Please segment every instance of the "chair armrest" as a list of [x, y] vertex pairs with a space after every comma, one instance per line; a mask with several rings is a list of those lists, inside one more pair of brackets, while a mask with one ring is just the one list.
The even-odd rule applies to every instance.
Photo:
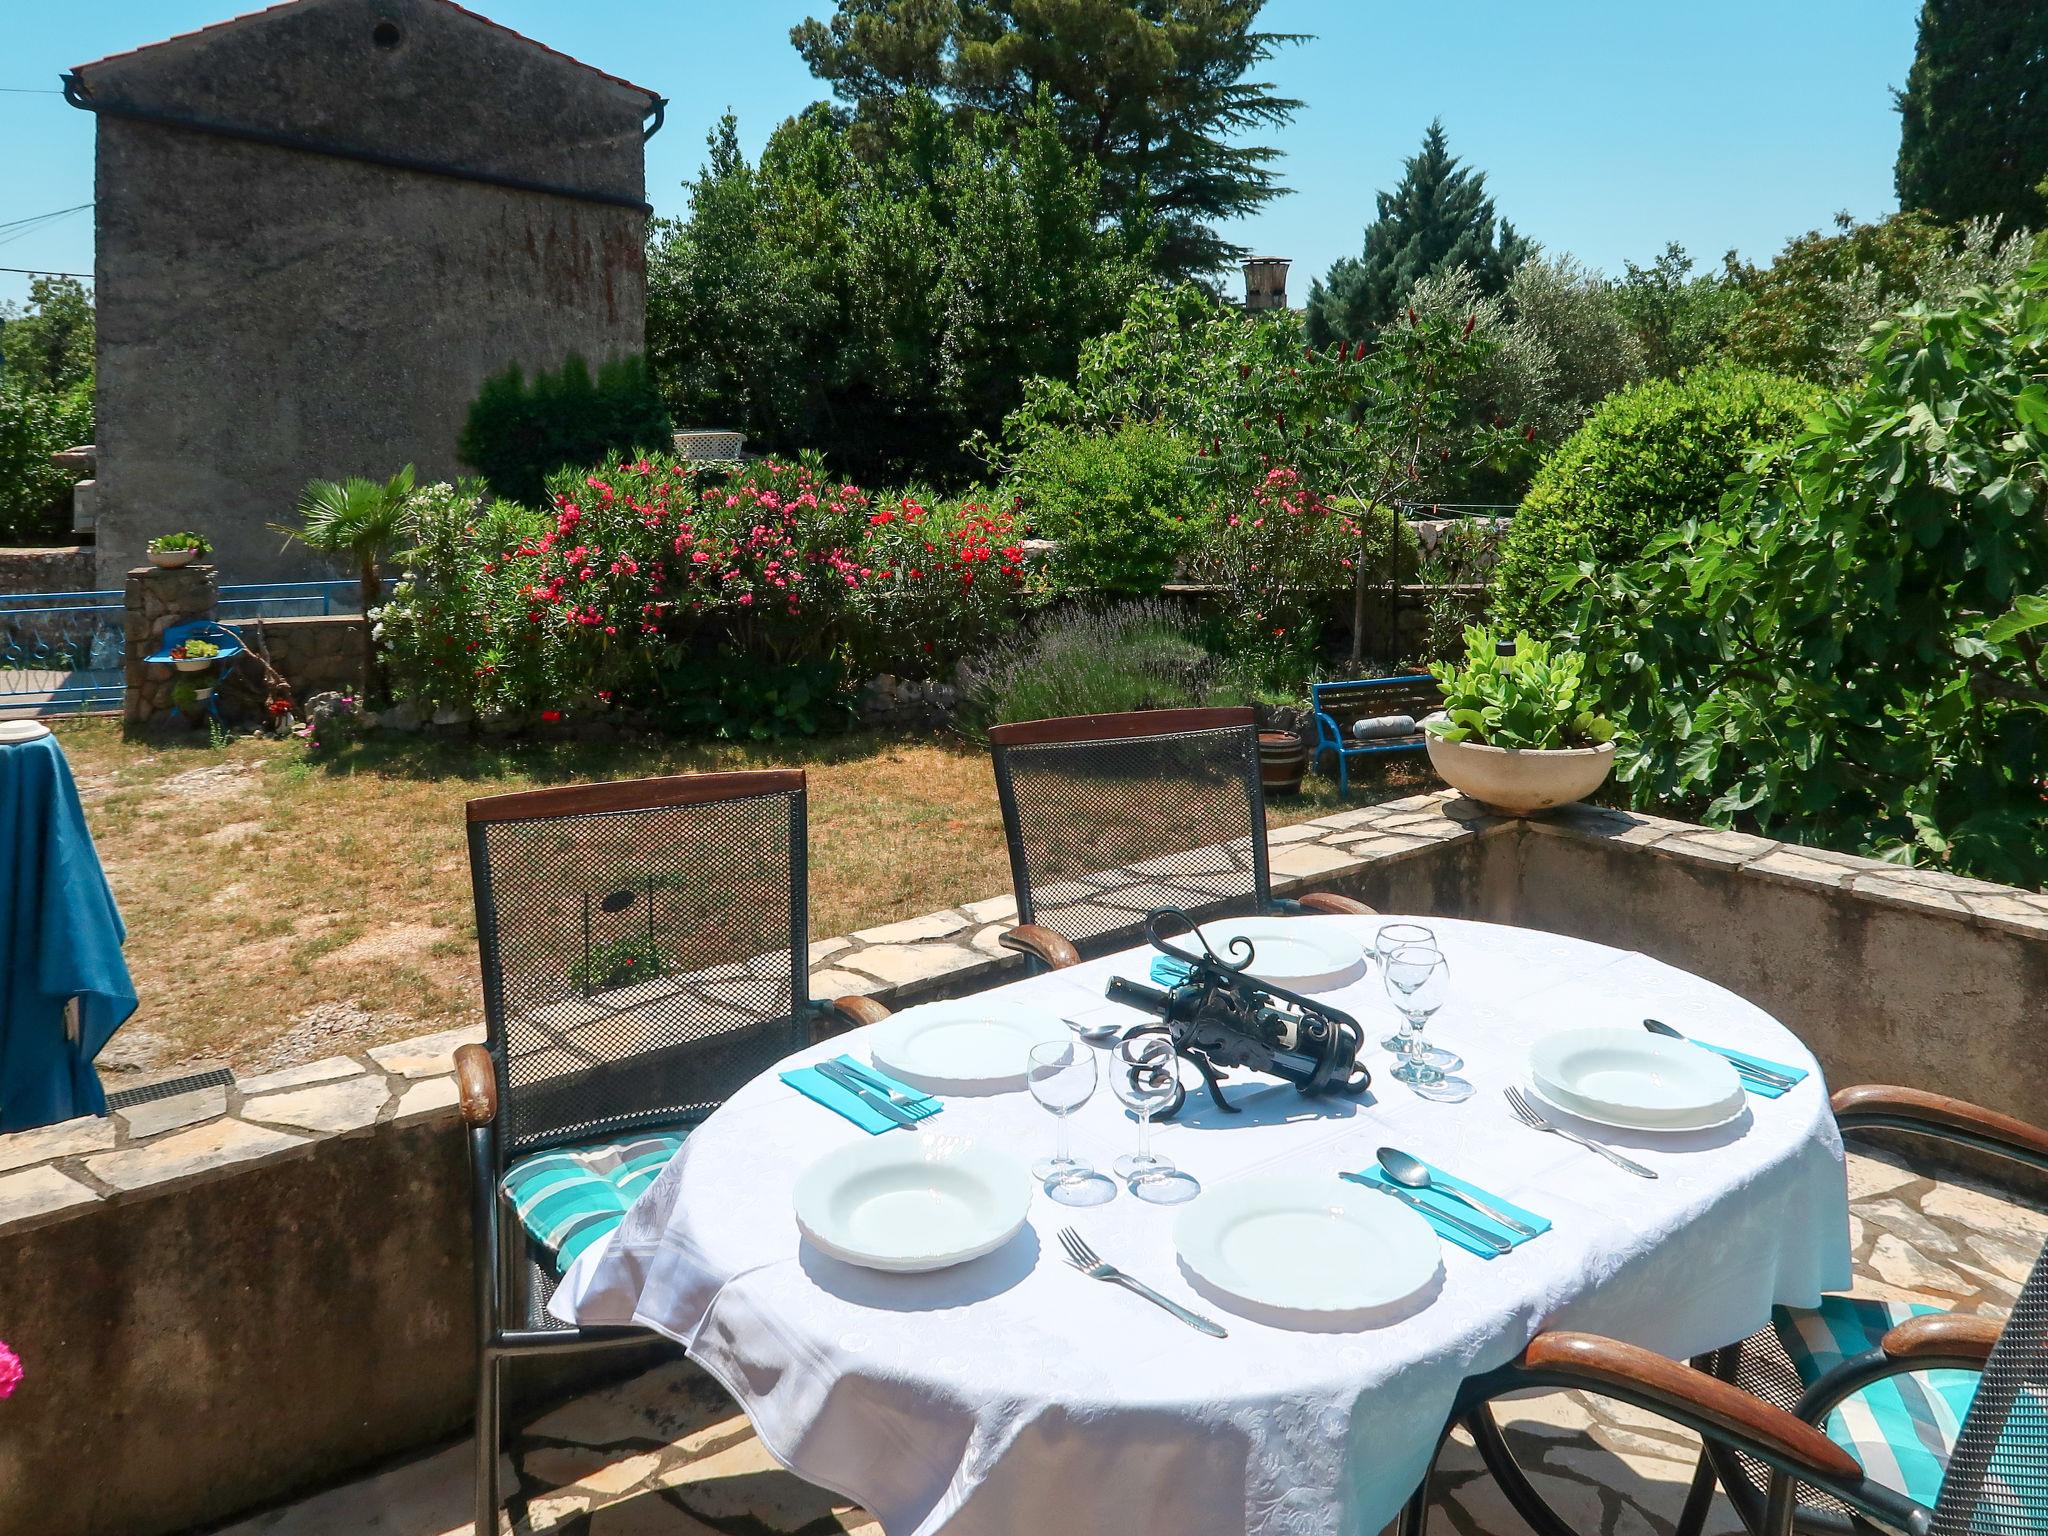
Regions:
[[1538, 1336], [1523, 1353], [1521, 1367], [1554, 1383], [1612, 1395], [1673, 1417], [1675, 1421], [1709, 1435], [1716, 1433], [1771, 1453], [1797, 1472], [1837, 1481], [1859, 1482], [1865, 1473], [1859, 1463], [1818, 1429], [1781, 1408], [1717, 1378], [1641, 1348], [1595, 1335], [1553, 1331]]
[[1914, 1316], [1885, 1333], [1880, 1346], [1885, 1356], [1896, 1361], [1927, 1362], [1929, 1366], [1953, 1367], [1960, 1363], [1967, 1367], [1982, 1368], [2003, 1332], [2003, 1324], [1995, 1319], [1951, 1313]]
[[1333, 716], [1319, 709], [1314, 711], [1313, 716], [1315, 722], [1318, 743], [1327, 740], [1332, 747], [1341, 748], [1343, 744], [1343, 736]]
[[878, 1023], [891, 1016], [891, 1009], [873, 999], [858, 995], [847, 995], [817, 1004], [812, 1031], [812, 1041], [816, 1043], [856, 1027]]
[[1074, 945], [1055, 931], [1040, 924], [1019, 924], [1000, 936], [998, 941], [1003, 947], [1034, 957], [1051, 970], [1063, 969], [1078, 964], [1080, 957]]
[[1377, 915], [1376, 910], [1352, 898], [1329, 892], [1314, 892], [1295, 899], [1295, 905], [1305, 912], [1338, 915]]
[[480, 1045], [466, 1044], [459, 1047], [453, 1055], [460, 1113], [465, 1124], [473, 1127], [490, 1125], [494, 1120], [497, 1110], [497, 1089], [494, 1063], [486, 1050]]
[[1837, 1091], [1830, 1100], [1837, 1122], [1845, 1131], [1860, 1127], [1915, 1132], [1997, 1153], [2042, 1171], [2048, 1171], [2048, 1130], [2008, 1115], [1939, 1094], [1916, 1089], [1887, 1085], [1857, 1085]]

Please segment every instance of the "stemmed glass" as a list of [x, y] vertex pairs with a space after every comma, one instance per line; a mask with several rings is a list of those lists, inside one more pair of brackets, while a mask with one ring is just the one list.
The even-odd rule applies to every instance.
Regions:
[[[1396, 948], [1382, 961], [1387, 994], [1406, 1019], [1408, 1033], [1417, 1039], [1429, 1018], [1443, 1006], [1448, 994], [1448, 963], [1440, 951], [1428, 946], [1413, 945]], [[1457, 1102], [1469, 1098], [1474, 1091], [1471, 1082], [1446, 1074], [1416, 1051], [1403, 1049], [1391, 1075], [1425, 1098], [1445, 1102]]]
[[1078, 1206], [1097, 1205], [1115, 1197], [1115, 1183], [1071, 1155], [1068, 1122], [1071, 1115], [1091, 1098], [1097, 1085], [1097, 1058], [1094, 1049], [1075, 1039], [1048, 1041], [1030, 1047], [1026, 1078], [1032, 1097], [1057, 1118], [1058, 1128], [1055, 1156], [1034, 1164], [1032, 1173], [1041, 1180], [1046, 1194], [1059, 1203]]
[[1114, 1095], [1138, 1117], [1138, 1151], [1117, 1158], [1112, 1166], [1136, 1197], [1149, 1203], [1168, 1204], [1185, 1202], [1200, 1193], [1200, 1183], [1169, 1160], [1151, 1151], [1151, 1116], [1172, 1102], [1178, 1082], [1179, 1060], [1170, 1041], [1159, 1035], [1126, 1036], [1112, 1061], [1111, 1078]]
[[[1423, 1043], [1418, 1037], [1397, 1029], [1394, 1034], [1382, 1039], [1380, 1046], [1398, 1056], [1413, 1056], [1444, 1072], [1454, 1072], [1464, 1068], [1463, 1058], [1456, 1053], [1435, 1045]], [[1421, 925], [1410, 923], [1393, 923], [1381, 926], [1376, 936], [1373, 954], [1384, 970], [1388, 957], [1400, 948], [1408, 946], [1438, 948], [1433, 930]]]

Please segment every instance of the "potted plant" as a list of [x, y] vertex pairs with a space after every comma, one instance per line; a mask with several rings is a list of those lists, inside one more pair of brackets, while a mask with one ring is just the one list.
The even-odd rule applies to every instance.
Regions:
[[181, 712], [189, 716], [195, 716], [205, 712], [213, 696], [214, 689], [211, 683], [199, 683], [181, 680], [173, 689], [173, 703]]
[[1583, 657], [1576, 653], [1554, 654], [1551, 645], [1522, 635], [1504, 644], [1482, 626], [1465, 630], [1467, 654], [1463, 666], [1437, 665], [1431, 668], [1444, 692], [1444, 709], [1423, 722], [1431, 764], [1445, 781], [1485, 806], [1508, 814], [1526, 815], [1587, 797], [1607, 779], [1615, 759], [1614, 726], [1592, 709], [1583, 683]]
[[151, 540], [147, 547], [148, 558], [159, 568], [171, 569], [181, 567], [202, 556], [213, 553], [213, 546], [203, 535], [189, 530], [159, 536]]
[[181, 673], [195, 673], [211, 667], [221, 654], [221, 648], [217, 643], [193, 637], [174, 647], [169, 653], [174, 668]]

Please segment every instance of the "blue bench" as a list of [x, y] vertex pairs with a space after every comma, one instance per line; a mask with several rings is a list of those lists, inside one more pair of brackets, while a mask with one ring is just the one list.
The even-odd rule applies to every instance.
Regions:
[[1406, 714], [1419, 720], [1441, 708], [1441, 689], [1433, 676], [1423, 673], [1373, 679], [1312, 684], [1311, 703], [1315, 724], [1315, 738], [1311, 751], [1311, 765], [1320, 765], [1324, 752], [1335, 755], [1339, 793], [1348, 795], [1349, 762], [1354, 759], [1425, 751], [1425, 737], [1421, 729], [1404, 736], [1366, 741], [1351, 738], [1350, 729], [1360, 718]]

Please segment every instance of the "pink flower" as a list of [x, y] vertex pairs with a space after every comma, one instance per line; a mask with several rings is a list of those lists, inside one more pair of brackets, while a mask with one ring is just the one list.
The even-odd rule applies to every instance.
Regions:
[[737, 600], [739, 605], [744, 606], [750, 606], [753, 600], [752, 595], [742, 593]]
[[9, 1346], [0, 1341], [0, 1401], [10, 1397], [19, 1386], [25, 1375], [21, 1360]]

